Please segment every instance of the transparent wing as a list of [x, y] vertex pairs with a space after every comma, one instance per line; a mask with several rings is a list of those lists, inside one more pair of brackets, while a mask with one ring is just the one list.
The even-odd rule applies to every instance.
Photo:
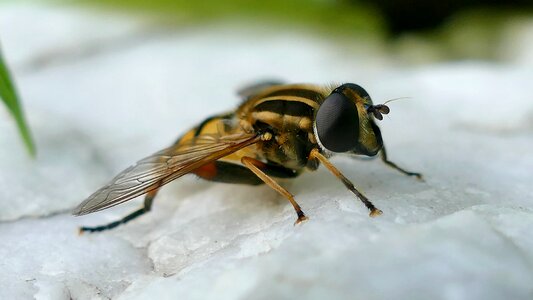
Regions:
[[127, 201], [154, 190], [185, 174], [190, 172], [210, 162], [214, 161], [259, 141], [261, 136], [254, 134], [238, 134], [221, 137], [217, 135], [201, 135], [182, 145], [174, 145], [139, 161], [136, 165], [130, 167], [123, 171], [107, 184], [81, 203], [73, 212], [74, 215], [83, 215], [102, 210]]
[[284, 82], [280, 80], [265, 80], [267, 81], [262, 81], [251, 84], [248, 85], [241, 88], [237, 91], [237, 93], [242, 99], [247, 100], [249, 99], [268, 88], [273, 86], [280, 85], [284, 84]]

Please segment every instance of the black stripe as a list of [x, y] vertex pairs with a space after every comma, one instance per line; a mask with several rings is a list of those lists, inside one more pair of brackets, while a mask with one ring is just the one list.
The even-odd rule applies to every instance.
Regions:
[[213, 116], [206, 119], [196, 128], [194, 135], [195, 137], [199, 135], [207, 123], [208, 123], [213, 120], [218, 119], [230, 119], [232, 118], [234, 114], [232, 113], [227, 113], [229, 114], [219, 115]]
[[284, 89], [275, 91], [264, 96], [264, 98], [276, 96], [295, 96], [305, 98], [316, 102], [317, 101], [323, 98], [322, 94], [316, 91], [307, 89], [299, 88], [291, 88], [289, 89]]
[[313, 107], [303, 102], [282, 100], [269, 100], [261, 103], [256, 106], [254, 110], [259, 112], [263, 111], [267, 111], [275, 113], [282, 115], [299, 116], [306, 117], [304, 116], [313, 117]]

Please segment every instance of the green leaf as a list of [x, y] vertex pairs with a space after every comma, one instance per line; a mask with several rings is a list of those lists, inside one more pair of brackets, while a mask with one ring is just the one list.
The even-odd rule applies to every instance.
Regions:
[[346, 38], [367, 34], [373, 37], [377, 35], [382, 36], [385, 29], [384, 22], [379, 13], [372, 5], [356, 0], [273, 0], [261, 1], [239, 0], [203, 0], [199, 1], [183, 0], [76, 0], [68, 2], [95, 5], [100, 5], [104, 7], [141, 13], [152, 13], [163, 20], [179, 25], [206, 23], [227, 20], [231, 22], [238, 20], [248, 20], [265, 27], [264, 20], [271, 24], [276, 24], [284, 28], [296, 26], [309, 30], [314, 33], [321, 33]]
[[1, 51], [0, 53], [0, 100], [5, 103], [8, 110], [13, 116], [18, 127], [20, 133], [28, 151], [33, 158], [36, 154], [36, 149], [28, 126], [27, 126], [21, 106], [20, 101], [9, 73], [9, 71], [5, 63]]

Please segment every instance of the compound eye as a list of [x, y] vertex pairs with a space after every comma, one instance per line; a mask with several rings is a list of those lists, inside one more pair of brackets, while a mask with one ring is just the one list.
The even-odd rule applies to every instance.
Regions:
[[347, 83], [338, 87], [337, 89], [342, 91], [343, 90], [347, 88], [350, 89], [358, 94], [360, 97], [370, 99], [370, 97], [367, 91], [359, 85], [352, 83]]
[[349, 99], [343, 94], [334, 92], [324, 100], [323, 104], [319, 108], [316, 116], [315, 123], [316, 129], [320, 143], [328, 150], [334, 152], [346, 152], [355, 148], [358, 142], [359, 134], [359, 120], [357, 108], [354, 102]]

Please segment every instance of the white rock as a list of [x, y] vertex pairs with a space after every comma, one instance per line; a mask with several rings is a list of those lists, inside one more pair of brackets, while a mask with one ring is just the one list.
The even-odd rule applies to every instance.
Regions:
[[[28, 160], [13, 124], [1, 108], [0, 135], [0, 299], [179, 299], [327, 299], [530, 299], [533, 295], [533, 194], [531, 190], [533, 163], [533, 103], [530, 99], [533, 70], [526, 67], [477, 62], [461, 62], [412, 67], [396, 65], [376, 44], [355, 54], [314, 37], [276, 33], [226, 27], [184, 30], [115, 49], [110, 46], [92, 55], [75, 55], [64, 62], [56, 55], [33, 70], [31, 62], [45, 53], [68, 53], [73, 45], [93, 45], [95, 40], [109, 42], [145, 32], [145, 22], [121, 18], [101, 29], [90, 26], [109, 17], [75, 10], [4, 4], [0, 13], [0, 34], [8, 61], [13, 61], [14, 72], [38, 146], [38, 160]], [[407, 168], [425, 173], [426, 182], [419, 182], [389, 169], [380, 162], [339, 157], [332, 160], [385, 214], [379, 218], [369, 218], [365, 207], [324, 169], [303, 175], [288, 186], [311, 220], [295, 228], [293, 208], [265, 186], [253, 187], [206, 183], [186, 176], [162, 190], [149, 214], [107, 233], [77, 236], [77, 226], [113, 222], [139, 205], [139, 200], [83, 218], [71, 217], [67, 211], [119, 171], [138, 159], [171, 143], [181, 133], [210, 114], [232, 109], [239, 101], [233, 93], [238, 86], [256, 79], [282, 77], [288, 80], [319, 83], [354, 81], [366, 87], [376, 102], [407, 95], [414, 99], [390, 103], [391, 113], [380, 123], [390, 159]], [[23, 31], [32, 28], [32, 34], [15, 34], [6, 28], [5, 17]], [[79, 30], [66, 32], [64, 26]]]

